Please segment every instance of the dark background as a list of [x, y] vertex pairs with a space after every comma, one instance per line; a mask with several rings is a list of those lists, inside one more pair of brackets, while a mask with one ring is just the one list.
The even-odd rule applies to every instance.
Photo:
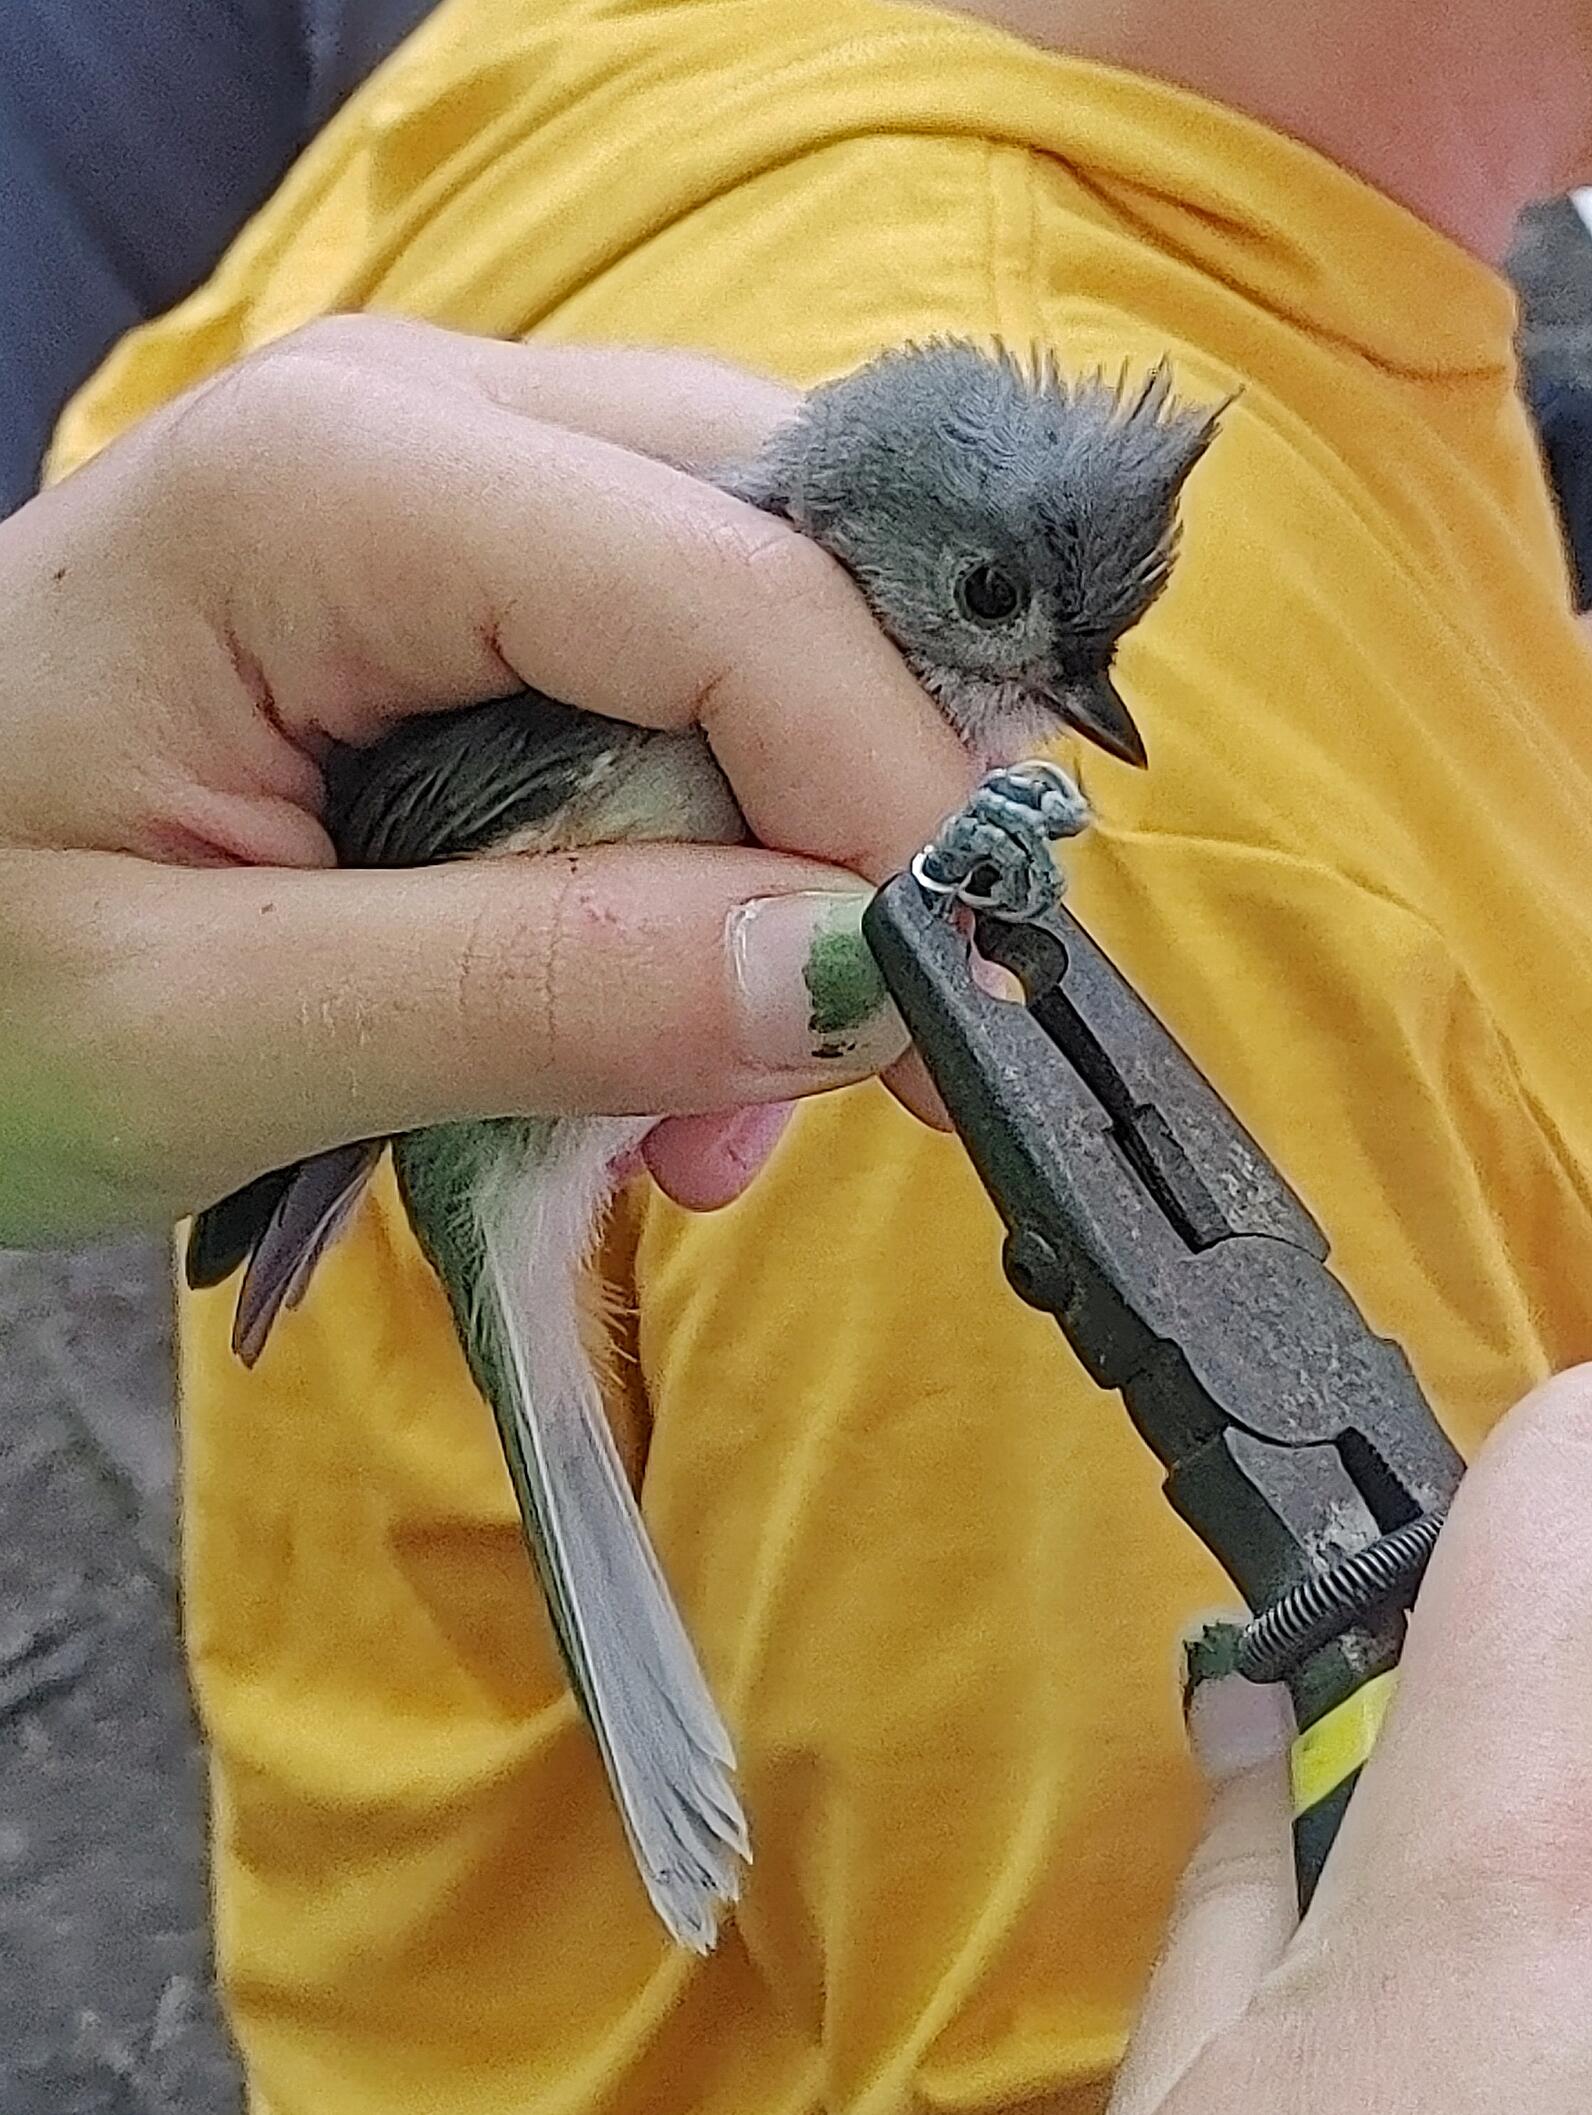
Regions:
[[[164, 1243], [133, 1243], [77, 1255], [0, 1253], [0, 2115], [237, 2115], [241, 2094], [213, 1995], [206, 1939], [202, 1775], [177, 1641], [168, 1262]], [[1566, 205], [1533, 217], [1516, 256], [1549, 432], [1566, 485], [1584, 491], [1592, 463], [1580, 402], [1553, 398], [1558, 377], [1592, 381], [1592, 241]], [[53, 338], [56, 361], [80, 368], [109, 330], [99, 312]], [[201, 236], [190, 231], [185, 273], [196, 277], [226, 233], [215, 224], [239, 206], [235, 180]], [[303, 129], [303, 110], [272, 132], [248, 178], [262, 190]]]

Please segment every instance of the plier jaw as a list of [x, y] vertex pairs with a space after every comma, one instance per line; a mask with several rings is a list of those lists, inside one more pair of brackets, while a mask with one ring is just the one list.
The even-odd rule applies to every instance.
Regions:
[[[1285, 1679], [1305, 1738], [1396, 1665], [1408, 1600], [1464, 1465], [1431, 1414], [1404, 1353], [1374, 1333], [1328, 1262], [1328, 1241], [1292, 1189], [1140, 996], [1061, 904], [1013, 918], [987, 908], [957, 917], [954, 894], [906, 873], [877, 893], [863, 927], [890, 990], [1006, 1230], [1005, 1274], [1025, 1302], [1053, 1316], [1093, 1381], [1121, 1393], [1139, 1433], [1164, 1465], [1166, 1494], [1258, 1614], [1242, 1641], [1239, 1665], [1255, 1679]], [[1300, 1845], [1301, 1896], [1309, 1896], [1354, 1771], [1336, 1780]], [[1019, 980], [1025, 1004], [992, 995], [973, 976], [973, 948]]]

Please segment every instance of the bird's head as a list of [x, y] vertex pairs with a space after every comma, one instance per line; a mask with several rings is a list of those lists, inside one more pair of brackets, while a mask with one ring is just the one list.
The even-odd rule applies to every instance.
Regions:
[[772, 439], [742, 492], [822, 543], [857, 580], [880, 622], [963, 739], [983, 757], [1007, 757], [1070, 726], [1122, 759], [1142, 765], [1145, 747], [1111, 677], [1116, 646], [1162, 594], [1178, 542], [1178, 501], [1186, 480], [1213, 438], [1222, 410], [1177, 405], [1165, 363], [1137, 382], [1068, 381], [1047, 354], [1027, 373], [1011, 355], [942, 339], [888, 353], [808, 395], [794, 419]]

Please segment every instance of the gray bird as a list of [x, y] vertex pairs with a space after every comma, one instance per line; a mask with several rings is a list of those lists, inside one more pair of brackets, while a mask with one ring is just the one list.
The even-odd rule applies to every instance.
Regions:
[[[675, 1940], [707, 1952], [750, 1854], [728, 1737], [662, 1573], [607, 1425], [582, 1331], [579, 1278], [621, 1171], [655, 1118], [531, 1118], [457, 1123], [351, 1144], [262, 1177], [197, 1217], [185, 1260], [190, 1285], [215, 1286], [243, 1266], [232, 1346], [252, 1366], [281, 1311], [301, 1301], [319, 1258], [347, 1225], [388, 1144], [415, 1235], [446, 1290], [472, 1374], [493, 1413], [569, 1680], [595, 1737], [646, 1891]], [[1177, 406], [1165, 363], [1139, 384], [1065, 381], [1048, 355], [1029, 373], [1010, 355], [939, 340], [890, 352], [810, 394], [754, 461], [729, 468], [714, 482], [813, 537], [854, 576], [880, 623], [968, 747], [983, 758], [1015, 755], [1070, 725], [1125, 761], [1143, 763], [1144, 747], [1110, 676], [1116, 645], [1162, 593], [1176, 554], [1178, 495], [1215, 433], [1220, 411]], [[623, 841], [739, 842], [748, 832], [728, 786], [700, 735], [639, 730], [526, 691], [453, 714], [415, 717], [369, 748], [337, 751], [327, 769], [327, 824], [342, 864], [390, 868]]]

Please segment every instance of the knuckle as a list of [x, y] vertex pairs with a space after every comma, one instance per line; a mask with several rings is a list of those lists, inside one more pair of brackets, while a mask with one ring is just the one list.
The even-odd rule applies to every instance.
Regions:
[[436, 325], [411, 316], [365, 312], [339, 312], [314, 318], [261, 347], [258, 358], [288, 358], [371, 374], [384, 374], [394, 369], [411, 371], [423, 380], [437, 377], [439, 350], [449, 345], [451, 334]]
[[529, 1079], [546, 1082], [584, 1073], [598, 1055], [590, 1046], [590, 988], [609, 975], [615, 939], [611, 912], [590, 885], [579, 853], [551, 852], [534, 855], [502, 855], [505, 863], [521, 867], [524, 889], [483, 888], [467, 920], [456, 964], [454, 1010], [471, 1070], [492, 1076], [496, 1093], [512, 1099]]
[[534, 1063], [550, 1046], [552, 1029], [551, 983], [553, 938], [549, 923], [539, 918], [523, 924], [508, 913], [508, 899], [489, 892], [475, 907], [466, 925], [457, 957], [453, 1010], [467, 1049], [516, 1044]]
[[687, 702], [691, 720], [709, 730], [729, 700], [742, 705], [749, 687], [759, 691], [790, 668], [793, 656], [807, 653], [816, 635], [843, 622], [856, 591], [838, 563], [813, 541], [783, 523], [738, 506], [710, 515], [703, 528], [709, 560], [700, 607], [714, 619], [711, 642], [698, 633], [693, 643], [692, 694]]
[[178, 406], [165, 428], [158, 460], [162, 482], [175, 504], [189, 520], [236, 506], [239, 495], [266, 482], [287, 456], [296, 461], [315, 446], [311, 430], [320, 423], [315, 391], [294, 363], [260, 355], [227, 370]]
[[548, 1064], [558, 1072], [587, 1072], [605, 1067], [612, 1054], [598, 1047], [593, 1028], [604, 1009], [591, 1003], [594, 994], [636, 982], [635, 935], [626, 931], [619, 908], [590, 872], [588, 864], [577, 854], [564, 855], [550, 904], [538, 997], [542, 1012], [542, 1029]]
[[710, 536], [717, 561], [732, 590], [736, 605], [759, 626], [772, 622], [782, 627], [809, 622], [848, 603], [852, 592], [840, 566], [818, 544], [787, 525], [743, 508], [715, 520]]
[[1244, 1844], [1205, 1854], [1197, 1853], [1180, 1882], [1174, 1913], [1174, 1931], [1215, 1903], [1230, 1904], [1245, 1895], [1269, 1900], [1278, 1894], [1284, 1869], [1273, 1845]]
[[241, 366], [264, 368], [311, 363], [343, 367], [364, 365], [372, 349], [372, 339], [381, 332], [378, 320], [355, 314], [338, 314], [314, 318], [264, 345], [248, 356]]
[[602, 849], [507, 856], [504, 863], [521, 868], [519, 888], [482, 890], [456, 961], [454, 1010], [473, 1083], [504, 1108], [617, 1113], [654, 1104], [634, 1097], [660, 1091], [672, 1107], [680, 1072], [708, 1037], [708, 1006], [691, 963], [685, 963], [637, 900], [635, 876]]
[[372, 451], [369, 421], [361, 416], [382, 369], [357, 355], [345, 326], [360, 319], [332, 319], [275, 342], [227, 369], [153, 421], [143, 459], [148, 502], [158, 503], [187, 550], [208, 527], [216, 529], [225, 545], [255, 519], [292, 518], [307, 535], [312, 524], [323, 532], [336, 529], [339, 505], [363, 475]]
[[229, 489], [241, 481], [259, 482], [285, 470], [297, 479], [302, 469], [323, 463], [337, 448], [345, 426], [350, 393], [359, 389], [367, 364], [357, 351], [356, 317], [319, 320], [247, 355], [188, 398], [173, 430], [190, 474], [209, 488], [217, 481]]
[[269, 443], [273, 449], [317, 447], [329, 406], [340, 397], [347, 373], [346, 365], [320, 357], [306, 345], [285, 341], [246, 361], [232, 372], [229, 410], [252, 434]]

